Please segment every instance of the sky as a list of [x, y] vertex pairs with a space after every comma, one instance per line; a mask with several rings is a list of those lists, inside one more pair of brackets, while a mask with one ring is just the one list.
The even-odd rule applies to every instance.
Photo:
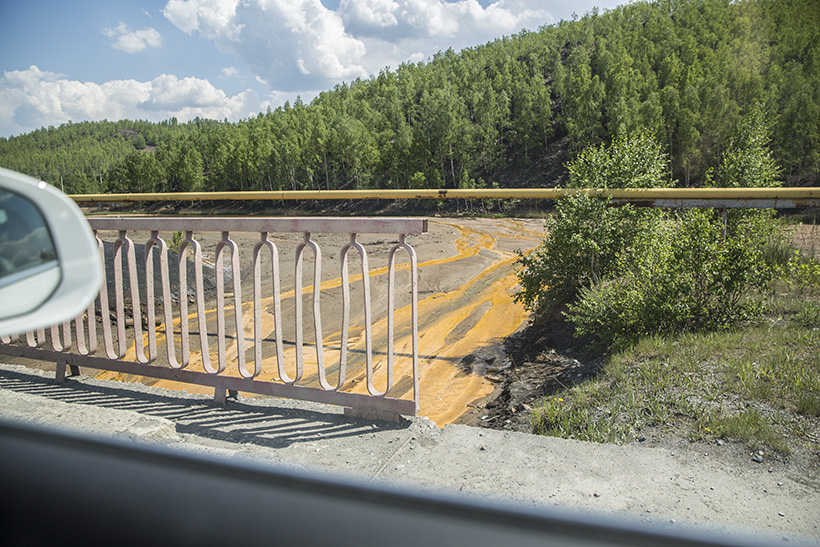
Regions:
[[426, 61], [436, 53], [451, 48], [457, 51], [502, 37], [583, 15], [595, 6], [604, 11], [626, 0], [129, 0], [0, 0], [0, 137], [8, 137], [71, 121], [135, 119], [159, 121], [175, 117], [182, 122], [197, 117], [234, 121], [247, 118], [301, 97], [307, 104], [322, 90], [410, 62]]

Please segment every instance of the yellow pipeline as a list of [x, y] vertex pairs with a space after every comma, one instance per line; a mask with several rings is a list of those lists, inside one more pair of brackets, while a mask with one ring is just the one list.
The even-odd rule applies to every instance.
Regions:
[[255, 200], [281, 201], [294, 200], [409, 199], [558, 199], [577, 193], [628, 200], [679, 199], [693, 200], [708, 199], [738, 200], [761, 199], [789, 199], [793, 200], [820, 199], [820, 187], [805, 188], [660, 188], [638, 189], [584, 189], [548, 188], [466, 189], [438, 189], [360, 190], [280, 191], [159, 193], [75, 194], [69, 197], [80, 203], [107, 202], [163, 201], [232, 201]]

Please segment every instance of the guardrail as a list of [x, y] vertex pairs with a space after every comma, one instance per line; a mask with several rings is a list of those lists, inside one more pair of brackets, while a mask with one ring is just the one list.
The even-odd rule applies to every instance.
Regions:
[[[417, 289], [417, 256], [405, 236], [426, 233], [428, 220], [416, 218], [157, 218], [106, 217], [90, 219], [107, 272], [99, 297], [84, 313], [73, 320], [76, 350], [72, 351], [72, 322], [0, 339], [0, 353], [57, 362], [57, 381], [64, 382], [67, 366], [77, 375], [79, 366], [213, 387], [216, 401], [224, 402], [229, 392], [239, 391], [320, 402], [391, 415], [416, 415], [419, 401]], [[314, 234], [345, 234], [348, 240], [339, 247], [340, 279], [323, 279], [321, 248]], [[236, 232], [254, 232], [260, 236], [252, 251], [252, 294], [249, 302], [244, 301], [239, 247], [230, 234]], [[296, 234], [292, 290], [283, 292], [279, 248], [269, 235]], [[397, 242], [376, 242], [387, 248], [385, 268], [370, 269], [367, 252], [358, 235], [395, 234]], [[323, 291], [341, 299], [341, 316], [331, 338], [338, 336], [338, 347], [330, 344], [321, 305]], [[351, 286], [360, 283], [362, 323], [356, 326], [363, 335], [352, 341], [350, 316], [352, 306]], [[387, 298], [379, 300], [379, 318], [374, 315], [370, 278], [385, 277], [380, 286]], [[397, 309], [396, 271], [409, 271], [403, 308]], [[194, 234], [215, 240], [212, 266], [207, 265], [206, 252]], [[303, 298], [312, 300], [312, 333], [305, 334]], [[312, 285], [304, 286], [302, 269], [312, 256]], [[131, 234], [147, 232], [141, 259]], [[168, 235], [181, 232], [176, 256], [169, 252]], [[359, 274], [351, 278], [348, 271], [351, 253], [358, 256]], [[402, 331], [402, 344], [409, 352], [396, 354], [396, 331]], [[401, 380], [395, 381], [398, 356], [403, 358]], [[289, 325], [282, 310], [285, 299], [293, 317]], [[374, 345], [378, 345], [382, 359], [374, 363]], [[270, 272], [270, 286], [263, 286], [263, 272]], [[111, 242], [104, 241], [105, 232], [117, 233]], [[314, 346], [314, 358], [306, 355], [305, 346]], [[397, 263], [397, 255], [407, 253], [407, 262]], [[172, 270], [169, 258], [177, 256], [177, 268]], [[374, 341], [376, 324], [383, 339]], [[189, 301], [195, 304], [195, 312], [189, 313]], [[284, 339], [291, 324], [291, 340]], [[397, 326], [396, 315], [404, 322]]]
[[612, 198], [615, 204], [633, 203], [640, 206], [665, 207], [765, 208], [786, 209], [820, 207], [820, 188], [658, 188], [636, 189], [583, 189], [549, 188], [463, 189], [338, 190], [226, 192], [93, 194], [78, 194], [69, 196], [79, 203], [98, 203], [152, 201], [230, 201], [349, 200], [373, 199], [394, 200], [417, 199], [530, 199], [553, 200], [580, 193]]

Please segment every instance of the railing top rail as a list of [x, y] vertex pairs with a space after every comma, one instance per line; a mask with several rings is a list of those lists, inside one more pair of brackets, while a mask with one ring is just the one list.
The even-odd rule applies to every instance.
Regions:
[[407, 218], [373, 217], [369, 218], [319, 217], [291, 217], [287, 218], [269, 217], [151, 217], [107, 216], [88, 219], [92, 228], [96, 230], [216, 231], [242, 232], [301, 233], [347, 233], [370, 234], [399, 234], [414, 235], [426, 233], [428, 229], [428, 220], [424, 218]]

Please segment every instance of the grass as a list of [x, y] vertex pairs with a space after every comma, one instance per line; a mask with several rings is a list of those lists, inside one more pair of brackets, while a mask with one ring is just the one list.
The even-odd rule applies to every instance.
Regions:
[[597, 376], [543, 399], [533, 411], [533, 427], [536, 433], [590, 441], [622, 443], [637, 438], [645, 432], [673, 433], [693, 440], [726, 439], [743, 441], [755, 448], [768, 448], [789, 454], [791, 442], [820, 449], [820, 308], [820, 285], [811, 272], [797, 272], [774, 285], [766, 307], [767, 313], [757, 321], [729, 331], [692, 333], [644, 338], [631, 348], [612, 355], [605, 363]]

